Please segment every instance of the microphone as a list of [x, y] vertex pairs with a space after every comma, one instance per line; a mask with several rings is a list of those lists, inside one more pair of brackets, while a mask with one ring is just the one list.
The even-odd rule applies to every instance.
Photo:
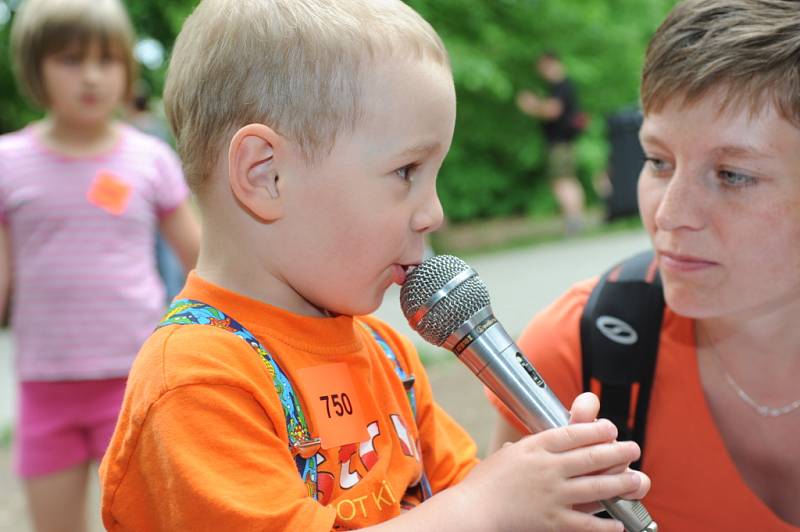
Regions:
[[[401, 289], [400, 300], [402, 311], [412, 328], [427, 341], [437, 346], [442, 346], [453, 352], [520, 420], [532, 433], [569, 424], [569, 413], [521, 351], [493, 314], [487, 289], [481, 278], [462, 259], [447, 255], [438, 255], [428, 259], [411, 271]], [[622, 523], [628, 532], [657, 532], [658, 528], [641, 502], [615, 498], [600, 502], [607, 512]]]

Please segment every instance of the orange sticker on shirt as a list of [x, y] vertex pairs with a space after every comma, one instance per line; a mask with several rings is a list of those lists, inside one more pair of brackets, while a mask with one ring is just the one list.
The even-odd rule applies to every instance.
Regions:
[[126, 183], [107, 170], [102, 170], [98, 172], [87, 193], [87, 198], [89, 202], [101, 208], [114, 215], [118, 216], [124, 213], [127, 207], [132, 191], [131, 186]]
[[353, 383], [348, 365], [344, 363], [334, 363], [318, 366], [313, 366], [299, 370], [299, 382], [306, 407], [310, 409], [315, 428], [321, 440], [321, 448], [328, 449], [352, 443], [358, 443], [369, 439], [363, 410]]

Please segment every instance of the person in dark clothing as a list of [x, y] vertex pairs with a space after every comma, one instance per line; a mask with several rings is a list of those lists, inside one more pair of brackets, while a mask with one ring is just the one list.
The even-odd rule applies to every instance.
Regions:
[[542, 130], [548, 145], [547, 174], [554, 194], [564, 217], [567, 233], [579, 232], [583, 225], [584, 197], [583, 189], [576, 176], [576, 161], [574, 143], [581, 130], [577, 93], [574, 85], [567, 75], [565, 66], [553, 52], [546, 52], [539, 57], [536, 63], [536, 69], [549, 86], [549, 95], [545, 98], [540, 98], [531, 91], [523, 90], [518, 93], [516, 102], [522, 112], [542, 121]]

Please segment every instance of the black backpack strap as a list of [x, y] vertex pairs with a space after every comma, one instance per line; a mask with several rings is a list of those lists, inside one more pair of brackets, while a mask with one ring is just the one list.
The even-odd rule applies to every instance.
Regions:
[[[592, 378], [600, 382], [600, 416], [611, 420], [618, 428], [620, 440], [632, 440], [637, 442], [644, 453], [645, 426], [652, 388], [664, 308], [663, 290], [652, 250], [638, 254], [623, 261], [605, 273], [591, 293], [581, 318], [580, 327], [583, 370], [583, 389], [589, 391]], [[631, 406], [636, 385], [638, 391], [631, 424]], [[641, 458], [631, 466], [639, 470]]]

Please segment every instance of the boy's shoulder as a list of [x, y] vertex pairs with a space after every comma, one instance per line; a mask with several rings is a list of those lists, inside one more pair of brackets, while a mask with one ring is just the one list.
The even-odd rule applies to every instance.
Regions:
[[355, 320], [365, 326], [365, 330], [369, 332], [374, 337], [377, 333], [377, 337], [390, 344], [393, 349], [395, 348], [404, 355], [410, 351], [416, 352], [416, 351], [410, 339], [386, 322], [374, 315], [357, 316]]
[[266, 372], [264, 364], [249, 345], [236, 335], [218, 327], [198, 325], [169, 325], [155, 330], [142, 346], [131, 369], [129, 380], [133, 385], [144, 383], [151, 389], [147, 395], [153, 399], [179, 387], [193, 385], [215, 385], [234, 386], [246, 389], [262, 387]]
[[[358, 316], [355, 320], [366, 326], [365, 330], [376, 341], [386, 357], [394, 356], [405, 373], [426, 373], [418, 352], [413, 342], [386, 322], [373, 315]], [[382, 341], [385, 345], [380, 345]]]

